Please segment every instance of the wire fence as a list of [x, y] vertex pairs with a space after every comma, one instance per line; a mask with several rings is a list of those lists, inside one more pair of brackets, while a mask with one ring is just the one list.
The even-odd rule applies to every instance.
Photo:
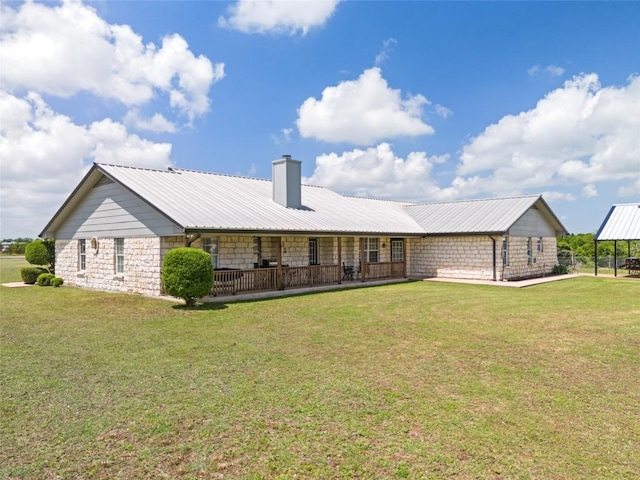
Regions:
[[[571, 253], [567, 254], [558, 253], [558, 262], [562, 265], [568, 266], [570, 270], [578, 272], [589, 273], [595, 273], [596, 258], [587, 256], [575, 256]], [[614, 255], [597, 256], [598, 271], [609, 270], [613, 271], [617, 265], [619, 270], [624, 270], [625, 261], [628, 257], [625, 255], [612, 256]]]

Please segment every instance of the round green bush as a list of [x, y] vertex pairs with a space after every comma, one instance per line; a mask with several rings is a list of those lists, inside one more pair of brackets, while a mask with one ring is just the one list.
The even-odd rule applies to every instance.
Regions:
[[50, 284], [54, 287], [60, 287], [64, 283], [63, 279], [59, 277], [54, 277], [56, 278], [51, 279]]
[[55, 275], [50, 273], [41, 273], [37, 278], [37, 284], [40, 286], [50, 286], [51, 282], [51, 280], [55, 278]]
[[35, 265], [49, 265], [52, 261], [49, 250], [42, 239], [36, 239], [26, 245], [25, 252], [25, 258], [30, 264]]
[[20, 270], [22, 280], [26, 284], [35, 284], [39, 275], [43, 273], [41, 269], [36, 267], [22, 267]]
[[163, 286], [167, 294], [184, 300], [189, 307], [195, 305], [197, 299], [209, 294], [213, 285], [213, 270], [210, 255], [202, 250], [185, 247], [174, 249], [168, 252], [163, 262], [162, 279]]

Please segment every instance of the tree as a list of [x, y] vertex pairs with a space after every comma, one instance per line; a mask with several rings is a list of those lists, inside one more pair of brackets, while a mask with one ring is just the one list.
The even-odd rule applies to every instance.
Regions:
[[[52, 254], [52, 249], [50, 245], [47, 245], [45, 241], [41, 239], [36, 239], [26, 245], [25, 252], [25, 258], [30, 264], [44, 266], [52, 273], [54, 269], [54, 256]], [[49, 242], [53, 244], [53, 241]]]
[[162, 277], [163, 287], [168, 294], [175, 297], [184, 299], [187, 306], [194, 306], [198, 299], [210, 293], [213, 285], [213, 270], [210, 255], [202, 250], [186, 247], [170, 250], [165, 257], [163, 264]]

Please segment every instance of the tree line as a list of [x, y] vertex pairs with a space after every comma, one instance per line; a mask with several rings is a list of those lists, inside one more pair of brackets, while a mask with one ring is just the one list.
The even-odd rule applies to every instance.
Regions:
[[[558, 252], [568, 251], [572, 252], [575, 257], [584, 257], [591, 258], [595, 256], [596, 250], [594, 239], [595, 233], [582, 233], [580, 234], [571, 234], [557, 239], [557, 246]], [[597, 246], [597, 253], [598, 257], [612, 256], [625, 257], [629, 255], [628, 245], [627, 241], [617, 241], [617, 247], [614, 251], [614, 241], [600, 241]], [[630, 242], [631, 251], [630, 256], [640, 256], [640, 241], [635, 240]]]

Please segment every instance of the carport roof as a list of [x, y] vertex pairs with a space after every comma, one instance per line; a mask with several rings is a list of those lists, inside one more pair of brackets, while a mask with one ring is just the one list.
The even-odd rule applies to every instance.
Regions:
[[640, 203], [632, 203], [628, 204], [620, 204], [612, 206], [595, 236], [595, 241], [616, 240], [640, 240]]

